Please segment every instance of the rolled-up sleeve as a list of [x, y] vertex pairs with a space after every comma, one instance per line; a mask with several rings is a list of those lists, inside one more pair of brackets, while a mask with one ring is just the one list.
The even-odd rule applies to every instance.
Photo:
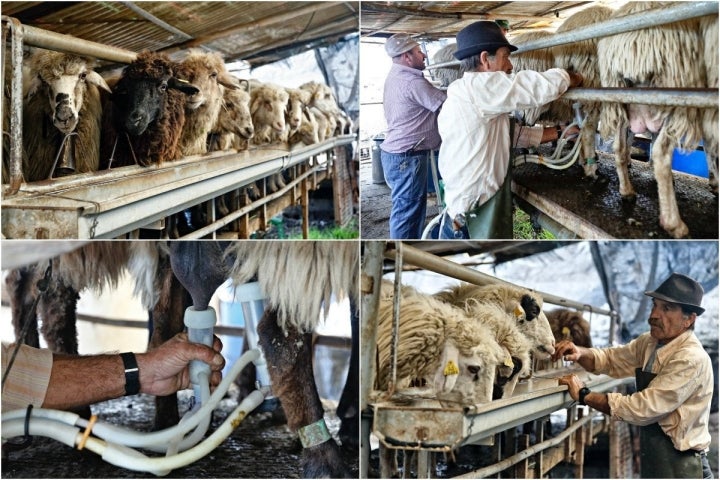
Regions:
[[677, 358], [667, 364], [645, 389], [630, 395], [624, 395], [617, 393], [608, 393], [608, 399], [612, 417], [630, 423], [643, 426], [658, 422], [670, 413], [675, 411], [688, 400], [688, 398], [698, 390], [700, 378], [698, 374], [701, 368], [692, 359], [682, 358]]
[[[2, 391], [2, 412], [28, 407], [31, 404], [39, 408], [43, 403], [48, 387], [52, 368], [53, 356], [51, 351], [47, 349], [39, 349], [21, 344]], [[2, 344], [2, 372], [4, 376], [13, 353], [15, 345]]]

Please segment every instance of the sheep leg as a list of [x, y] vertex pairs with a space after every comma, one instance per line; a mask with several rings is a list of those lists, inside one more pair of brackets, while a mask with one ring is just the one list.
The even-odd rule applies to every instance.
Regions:
[[41, 330], [50, 350], [57, 353], [78, 354], [78, 347], [76, 323], [76, 311], [79, 295], [77, 291], [59, 279], [53, 278], [49, 283], [46, 293], [41, 299], [37, 308], [37, 317], [43, 319]]
[[398, 470], [397, 454], [397, 450], [388, 448], [381, 444], [380, 443], [379, 448], [380, 476], [380, 478], [396, 478]]
[[630, 150], [628, 144], [627, 130], [621, 126], [616, 131], [613, 147], [614, 149], [616, 166], [619, 183], [619, 192], [624, 199], [631, 200], [635, 198], [636, 194], [630, 181], [628, 169], [630, 161]]
[[[268, 365], [274, 394], [278, 397], [285, 411], [289, 428], [295, 431], [324, 419], [324, 412], [315, 384], [312, 363], [311, 338], [310, 334], [303, 334], [293, 327], [285, 334], [278, 324], [277, 310], [267, 309], [258, 325], [259, 344], [263, 351]], [[342, 461], [338, 447], [333, 438], [329, 439], [321, 443], [303, 448], [302, 469], [304, 478], [349, 478], [349, 473]]]
[[581, 130], [577, 141], [581, 141], [581, 153], [583, 157], [583, 167], [585, 177], [597, 178], [597, 166], [596, 141], [595, 136], [597, 131], [599, 112], [594, 108], [590, 109], [584, 126]]
[[[153, 326], [148, 349], [153, 349], [183, 330], [183, 323], [184, 311], [190, 304], [190, 297], [172, 272], [169, 262], [166, 258], [160, 268], [161, 282], [161, 289], [158, 301], [154, 307], [149, 313]], [[172, 395], [156, 397], [155, 403], [156, 407], [153, 425], [153, 430], [161, 430], [177, 424], [179, 420], [177, 394]]]
[[673, 143], [669, 136], [665, 133], [667, 129], [663, 128], [660, 131], [652, 149], [652, 153], [654, 172], [657, 182], [660, 213], [660, 223], [663, 228], [675, 238], [682, 238], [687, 236], [689, 232], [688, 228], [680, 216], [674, 189], [671, 166], [673, 149]]
[[37, 319], [37, 314], [29, 315], [36, 293], [32, 284], [39, 278], [34, 275], [34, 270], [30, 268], [20, 268], [10, 271], [5, 280], [5, 284], [9, 299], [11, 310], [12, 322], [16, 340], [19, 342], [25, 322], [31, 322], [32, 324], [28, 326], [25, 334], [24, 343], [39, 349], [39, 337]]

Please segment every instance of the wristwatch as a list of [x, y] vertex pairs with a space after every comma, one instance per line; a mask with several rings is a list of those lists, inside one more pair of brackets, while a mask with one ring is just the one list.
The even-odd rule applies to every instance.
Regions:
[[586, 387], [582, 387], [579, 391], [579, 396], [578, 400], [579, 404], [584, 405], [586, 405], [585, 400], [586, 395], [590, 393], [591, 391], [590, 389]]

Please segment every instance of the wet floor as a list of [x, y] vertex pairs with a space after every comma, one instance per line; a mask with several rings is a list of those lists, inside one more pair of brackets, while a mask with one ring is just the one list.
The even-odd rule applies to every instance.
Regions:
[[[301, 478], [300, 464], [301, 446], [297, 437], [285, 424], [270, 413], [250, 415], [235, 431], [232, 435], [207, 456], [188, 466], [172, 471], [168, 478]], [[91, 452], [73, 449], [53, 440], [36, 437], [30, 447], [9, 453], [7, 446], [3, 446], [2, 469], [2, 478], [155, 478], [152, 474], [135, 471], [110, 465]], [[150, 431], [154, 408], [152, 396], [139, 395], [101, 403], [93, 407], [93, 412], [102, 419], [139, 431]], [[226, 397], [216, 409], [209, 434], [214, 431], [237, 405], [235, 400]], [[325, 418], [330, 432], [336, 440], [340, 422], [334, 411], [335, 403], [325, 402]], [[358, 451], [342, 449], [344, 458], [353, 476], [358, 476]], [[150, 456], [158, 454], [144, 452]]]

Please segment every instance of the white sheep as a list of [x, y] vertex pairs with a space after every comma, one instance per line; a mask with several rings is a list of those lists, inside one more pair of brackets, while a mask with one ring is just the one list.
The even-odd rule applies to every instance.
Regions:
[[250, 95], [248, 91], [249, 87], [236, 89], [224, 88], [223, 98], [216, 123], [210, 135], [209, 151], [233, 149], [241, 150], [247, 149], [248, 140], [255, 134], [250, 113]]
[[255, 131], [252, 143], [259, 145], [272, 143], [278, 139], [284, 132], [286, 127], [285, 114], [289, 99], [289, 94], [285, 88], [269, 83], [262, 83], [255, 81], [251, 81], [250, 93], [251, 95], [251, 103], [250, 110]]
[[99, 74], [90, 69], [90, 61], [78, 56], [59, 52], [37, 49], [29, 59], [24, 73], [30, 74], [24, 84], [23, 121], [23, 173], [26, 181], [35, 181], [48, 179], [54, 174], [53, 167], [63, 139], [67, 136], [68, 146], [75, 161], [74, 172], [79, 173], [99, 170], [102, 109], [100, 88], [110, 92], [110, 88]]
[[[598, 62], [602, 87], [700, 88], [705, 87], [705, 67], [699, 59], [703, 58], [703, 42], [698, 20], [694, 19], [617, 34], [602, 38], [598, 42]], [[702, 113], [699, 109], [674, 106], [655, 106], [635, 104], [604, 103], [600, 120], [600, 132], [603, 137], [614, 137], [614, 147], [620, 194], [625, 198], [635, 198], [635, 193], [629, 178], [628, 168], [630, 157], [626, 132], [629, 127], [633, 133], [643, 133], [647, 131], [657, 134], [651, 153], [658, 190], [660, 217], [660, 224], [672, 237], [679, 238], [687, 236], [689, 231], [680, 214], [675, 196], [671, 166], [673, 151], [676, 147], [688, 151], [695, 150], [702, 136]], [[612, 15], [617, 18], [657, 8], [657, 2], [627, 2]]]
[[347, 116], [343, 116], [332, 91], [330, 87], [324, 84], [312, 81], [304, 84], [299, 87], [312, 93], [310, 105], [324, 114], [327, 121], [326, 138], [339, 134], [344, 133], [348, 127]]
[[[440, 87], [447, 87], [454, 81], [462, 77], [464, 73], [464, 71], [460, 65], [449, 67], [434, 68], [430, 70], [433, 78], [440, 83]], [[441, 48], [433, 57], [433, 64], [448, 63], [446, 62], [456, 61], [454, 54], [457, 49], [457, 43], [451, 43]]]
[[[489, 402], [492, 398], [492, 387], [497, 366], [503, 364], [506, 359], [505, 352], [495, 340], [494, 335], [480, 322], [473, 321], [461, 310], [428, 295], [422, 294], [409, 287], [404, 287], [401, 293], [397, 361], [397, 387], [409, 386], [409, 382], [422, 378], [432, 384], [436, 397], [444, 404], [470, 405]], [[390, 349], [393, 309], [393, 284], [385, 280], [381, 288], [378, 316], [377, 339], [378, 359], [376, 385], [378, 389], [387, 389], [391, 378]], [[488, 306], [484, 313], [488, 316], [506, 315], [500, 308]]]
[[309, 106], [302, 109], [302, 121], [297, 131], [292, 133], [289, 139], [289, 143], [292, 145], [299, 143], [303, 143], [306, 145], [311, 145], [320, 142], [320, 126], [316, 116]]
[[[524, 70], [531, 70], [541, 72], [548, 70], [555, 67], [555, 59], [551, 49], [538, 49], [520, 53], [514, 53], [511, 58], [514, 73]], [[543, 115], [549, 109], [553, 102], [533, 109], [523, 110], [519, 119], [525, 124], [532, 126], [547, 116]], [[515, 45], [520, 46], [526, 43], [546, 38], [552, 36], [551, 32], [544, 30], [535, 30], [521, 33], [512, 37], [510, 41]]]
[[555, 340], [547, 318], [542, 310], [543, 300], [541, 296], [536, 293], [526, 289], [502, 284], [495, 284], [480, 286], [469, 284], [462, 284], [436, 294], [436, 297], [447, 303], [464, 308], [470, 299], [483, 303], [493, 303], [503, 308], [505, 312], [516, 319], [518, 328], [530, 341], [532, 345], [532, 353], [538, 358], [544, 359], [549, 358], [554, 351]]
[[[597, 45], [598, 40], [594, 38], [557, 46], [553, 48], [555, 67], [574, 71], [581, 74], [583, 78], [582, 88], [599, 88], [601, 84], [598, 66]], [[584, 173], [586, 177], [596, 177], [597, 168], [596, 137], [601, 106], [601, 102], [582, 101], [581, 104], [583, 112], [587, 117], [578, 139], [580, 143]], [[558, 34], [570, 31], [607, 20], [613, 15], [613, 10], [603, 5], [595, 5], [574, 14], [567, 19], [563, 23], [557, 30]], [[557, 123], [570, 121], [574, 116], [572, 101], [560, 99], [552, 103], [551, 116]]]

